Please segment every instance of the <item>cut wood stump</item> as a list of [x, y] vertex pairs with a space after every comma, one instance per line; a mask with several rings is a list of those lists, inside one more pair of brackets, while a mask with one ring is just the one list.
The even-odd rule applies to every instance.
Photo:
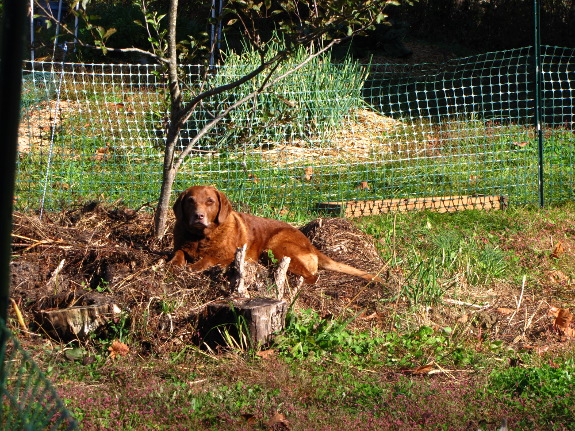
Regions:
[[496, 210], [505, 209], [508, 204], [508, 200], [507, 196], [463, 195], [461, 196], [448, 196], [394, 199], [378, 200], [350, 201], [322, 202], [317, 205], [318, 210], [333, 215], [342, 216], [348, 218], [382, 214], [392, 212], [401, 212], [427, 210], [440, 213], [449, 212], [453, 212], [470, 209], [491, 210]]
[[[291, 259], [284, 256], [273, 271], [258, 262], [247, 261], [245, 260], [247, 244], [236, 249], [234, 260], [230, 266], [227, 275], [230, 285], [230, 296], [240, 298], [249, 298], [255, 292], [255, 296], [259, 296], [268, 297], [270, 293], [279, 300], [283, 299], [285, 292], [289, 287], [287, 272]], [[275, 284], [275, 292], [271, 293], [270, 287]]]
[[75, 339], [84, 339], [90, 334], [110, 321], [121, 313], [121, 309], [115, 304], [111, 304], [80, 306], [76, 306], [62, 309], [52, 310], [42, 310], [37, 313], [36, 320], [40, 327], [49, 335], [54, 339], [67, 341]]
[[284, 329], [288, 305], [285, 301], [265, 298], [237, 298], [232, 300], [224, 300], [209, 304], [200, 324], [200, 333], [205, 343], [209, 346], [230, 344], [228, 337], [232, 337], [239, 346], [252, 348], [266, 344], [273, 340], [273, 334]]
[[121, 307], [111, 301], [109, 297], [103, 294], [90, 291], [78, 290], [65, 292], [40, 298], [33, 306], [35, 324], [37, 324], [40, 330], [56, 340], [67, 341], [86, 338], [92, 333], [119, 316], [122, 312]]

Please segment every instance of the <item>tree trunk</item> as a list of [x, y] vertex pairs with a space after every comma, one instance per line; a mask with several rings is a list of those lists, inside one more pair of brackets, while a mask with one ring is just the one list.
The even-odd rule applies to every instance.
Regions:
[[181, 94], [178, 76], [177, 44], [176, 43], [176, 28], [178, 0], [171, 0], [169, 12], [168, 45], [169, 56], [168, 69], [168, 83], [171, 103], [170, 106], [170, 123], [167, 134], [165, 148], [161, 189], [159, 199], [154, 216], [154, 234], [156, 238], [162, 238], [165, 234], [172, 189], [178, 169], [174, 164], [175, 151], [181, 128], [182, 104]]
[[175, 147], [178, 140], [179, 132], [178, 126], [172, 122], [168, 130], [168, 135], [166, 139], [166, 146], [164, 156], [162, 181], [159, 199], [154, 216], [154, 236], [159, 239], [163, 237], [165, 233], [170, 205], [170, 199], [172, 192], [173, 184], [176, 178], [177, 170], [174, 166], [174, 159]]

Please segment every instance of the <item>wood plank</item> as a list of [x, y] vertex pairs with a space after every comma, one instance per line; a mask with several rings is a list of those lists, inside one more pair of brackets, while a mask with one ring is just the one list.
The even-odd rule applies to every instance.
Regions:
[[505, 209], [508, 204], [508, 200], [507, 196], [485, 195], [461, 195], [457, 196], [429, 197], [376, 200], [323, 202], [318, 204], [318, 210], [334, 215], [342, 216], [348, 218], [382, 214], [392, 212], [402, 212], [427, 210], [441, 213], [458, 211], [471, 209], [490, 210], [498, 210]]

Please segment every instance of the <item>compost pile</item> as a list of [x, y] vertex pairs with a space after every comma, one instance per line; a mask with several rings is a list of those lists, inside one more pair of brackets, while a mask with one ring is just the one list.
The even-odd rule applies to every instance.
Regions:
[[[97, 203], [91, 203], [72, 210], [56, 213], [46, 213], [41, 216], [19, 213], [14, 214], [12, 277], [12, 297], [19, 306], [32, 330], [47, 335], [39, 325], [40, 313], [49, 310], [96, 304], [115, 304], [127, 317], [131, 335], [137, 339], [144, 350], [159, 353], [181, 348], [181, 344], [198, 342], [194, 339], [198, 318], [208, 303], [231, 296], [230, 283], [224, 268], [215, 267], [202, 273], [194, 273], [185, 268], [175, 267], [165, 264], [171, 254], [172, 236], [170, 231], [159, 241], [152, 234], [152, 216], [150, 212], [108, 207]], [[300, 285], [293, 275], [283, 298], [298, 307], [312, 307], [322, 315], [334, 315], [347, 306], [375, 309], [378, 300], [388, 295], [388, 288], [354, 277], [322, 270], [316, 285]], [[303, 228], [317, 247], [335, 259], [376, 273], [383, 267], [372, 238], [362, 233], [345, 219], [317, 219]], [[273, 296], [277, 293], [270, 287], [269, 291], [250, 291], [251, 296]]]
[[[18, 213], [14, 214], [11, 296], [31, 331], [41, 339], [48, 337], [61, 343], [72, 340], [47, 330], [42, 321], [44, 315], [50, 311], [97, 304], [122, 311], [101, 331], [107, 331], [122, 318], [122, 331], [128, 331], [139, 354], [161, 354], [179, 350], [187, 344], [202, 345], [197, 335], [200, 318], [209, 303], [233, 296], [228, 269], [215, 267], [200, 274], [166, 264], [171, 254], [172, 238], [170, 231], [160, 240], [152, 236], [152, 214], [144, 210], [138, 211], [92, 203], [69, 211], [37, 215]], [[316, 285], [300, 284], [297, 277], [291, 276], [282, 298], [296, 309], [312, 309], [325, 318], [352, 318], [350, 326], [362, 329], [376, 327], [393, 332], [397, 317], [410, 313], [414, 323], [435, 328], [456, 327], [481, 339], [491, 335], [516, 346], [532, 349], [540, 345], [546, 349], [561, 338], [554, 329], [549, 313], [550, 307], [544, 298], [523, 295], [516, 287], [499, 282], [493, 289], [475, 291], [472, 285], [461, 284], [468, 302], [446, 297], [434, 306], [414, 308], [409, 299], [410, 289], [417, 289], [412, 271], [382, 261], [377, 243], [348, 220], [336, 218], [319, 218], [300, 228], [316, 247], [335, 260], [378, 274], [385, 281], [382, 285], [344, 274], [321, 270]], [[269, 283], [255, 288], [248, 286], [249, 296], [277, 298], [278, 292], [273, 286], [273, 277]], [[258, 265], [257, 272], [272, 273], [274, 268]], [[114, 337], [109, 333], [102, 336]]]

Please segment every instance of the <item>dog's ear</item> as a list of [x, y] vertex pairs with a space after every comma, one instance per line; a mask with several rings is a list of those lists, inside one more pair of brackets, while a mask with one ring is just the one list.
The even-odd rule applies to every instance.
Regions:
[[180, 193], [173, 206], [173, 210], [177, 221], [183, 219], [183, 214], [182, 201], [186, 194], [185, 190], [184, 192]]
[[216, 189], [219, 203], [219, 210], [216, 219], [217, 223], [220, 224], [224, 223], [227, 218], [232, 211], [232, 207], [230, 202], [226, 195], [220, 191]]

